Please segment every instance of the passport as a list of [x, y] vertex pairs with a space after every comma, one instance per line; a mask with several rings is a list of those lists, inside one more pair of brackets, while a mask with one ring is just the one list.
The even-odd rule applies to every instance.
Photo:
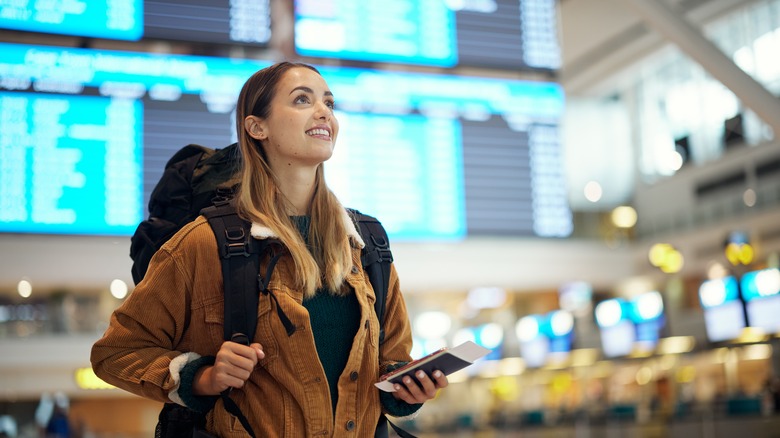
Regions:
[[402, 384], [403, 377], [408, 375], [416, 381], [415, 373], [419, 370], [425, 371], [427, 375], [431, 376], [434, 371], [438, 370], [447, 375], [472, 365], [476, 361], [491, 352], [491, 350], [480, 346], [471, 341], [467, 341], [457, 346], [450, 348], [443, 348], [411, 362], [380, 377], [380, 381], [375, 383], [375, 386], [384, 391], [389, 392], [395, 392], [394, 385], [396, 383]]

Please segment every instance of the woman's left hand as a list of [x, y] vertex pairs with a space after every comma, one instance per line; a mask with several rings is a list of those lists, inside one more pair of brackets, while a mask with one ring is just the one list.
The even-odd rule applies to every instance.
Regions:
[[410, 404], [417, 404], [422, 403], [435, 397], [438, 389], [446, 387], [448, 383], [447, 377], [440, 371], [434, 371], [432, 376], [428, 376], [425, 372], [421, 370], [417, 372], [416, 377], [419, 382], [419, 385], [410, 377], [406, 375], [403, 379], [403, 384], [394, 384], [395, 392], [393, 392], [393, 396], [398, 399]]

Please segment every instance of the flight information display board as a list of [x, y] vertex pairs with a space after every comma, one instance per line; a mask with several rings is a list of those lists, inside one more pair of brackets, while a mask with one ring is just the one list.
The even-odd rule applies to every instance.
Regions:
[[[271, 63], [265, 61], [0, 44], [0, 88], [4, 110], [0, 125], [0, 197], [0, 232], [128, 234], [145, 214], [145, 206], [167, 160], [183, 145], [195, 143], [221, 148], [234, 141], [234, 107], [238, 92], [249, 75]], [[568, 236], [573, 227], [562, 172], [557, 125], [563, 109], [563, 91], [553, 83], [381, 71], [333, 67], [319, 67], [334, 94], [341, 127], [334, 157], [324, 165], [327, 181], [344, 204], [379, 217], [394, 239], [458, 239], [471, 235]]]
[[0, 222], [6, 232], [33, 232], [43, 230], [54, 233], [93, 234], [131, 234], [141, 219], [141, 144], [139, 135], [141, 131], [142, 107], [139, 102], [126, 99], [115, 99], [92, 96], [61, 96], [46, 94], [0, 92], [0, 204]]
[[271, 38], [270, 0], [233, 0], [216, 2], [207, 0], [114, 0], [94, 1], [72, 0], [27, 0], [14, 2], [0, 2], [0, 28], [37, 32], [134, 41], [144, 38], [225, 44], [253, 44], [266, 45]]
[[143, 0], [70, 1], [64, 0], [27, 0], [25, 1], [8, 1], [0, 2], [0, 28], [91, 37], [126, 40], [139, 40], [143, 32]]
[[219, 1], [207, 0], [144, 0], [144, 37], [149, 38], [225, 44], [254, 44], [265, 45], [271, 40], [271, 24], [269, 0], [223, 0]]
[[374, 2], [359, 0], [295, 0], [295, 45], [299, 54], [306, 56], [345, 59], [374, 62], [393, 62], [448, 67], [461, 65], [500, 68], [554, 70], [559, 69], [561, 60], [557, 26], [558, 20], [555, 0], [431, 0], [422, 2], [414, 0], [398, 0], [391, 2]]

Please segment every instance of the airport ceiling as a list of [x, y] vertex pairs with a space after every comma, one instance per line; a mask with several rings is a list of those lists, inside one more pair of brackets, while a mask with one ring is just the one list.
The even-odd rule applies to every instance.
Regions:
[[636, 3], [664, 1], [672, 8], [681, 12], [691, 24], [698, 25], [711, 21], [745, 4], [757, 2], [755, 0], [560, 0], [562, 67], [559, 79], [569, 94], [595, 95], [610, 93], [609, 87], [619, 83], [621, 78], [612, 76], [617, 72], [668, 43], [642, 15]]

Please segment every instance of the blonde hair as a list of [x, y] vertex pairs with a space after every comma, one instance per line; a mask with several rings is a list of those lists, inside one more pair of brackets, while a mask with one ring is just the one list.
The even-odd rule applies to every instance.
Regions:
[[341, 287], [352, 266], [351, 251], [347, 230], [343, 221], [344, 208], [326, 185], [322, 163], [316, 170], [313, 197], [309, 213], [311, 218], [308, 248], [289, 215], [289, 205], [279, 189], [276, 177], [269, 165], [262, 143], [249, 135], [244, 126], [244, 119], [251, 115], [266, 119], [270, 112], [270, 104], [275, 94], [277, 85], [285, 73], [294, 68], [308, 68], [319, 73], [314, 67], [300, 63], [281, 62], [256, 72], [246, 81], [239, 95], [236, 111], [236, 126], [241, 157], [240, 186], [237, 195], [239, 213], [248, 220], [261, 223], [272, 230], [290, 252], [296, 269], [293, 287], [303, 290], [306, 297], [312, 297], [319, 288], [326, 287], [331, 293], [344, 294], [348, 288]]

